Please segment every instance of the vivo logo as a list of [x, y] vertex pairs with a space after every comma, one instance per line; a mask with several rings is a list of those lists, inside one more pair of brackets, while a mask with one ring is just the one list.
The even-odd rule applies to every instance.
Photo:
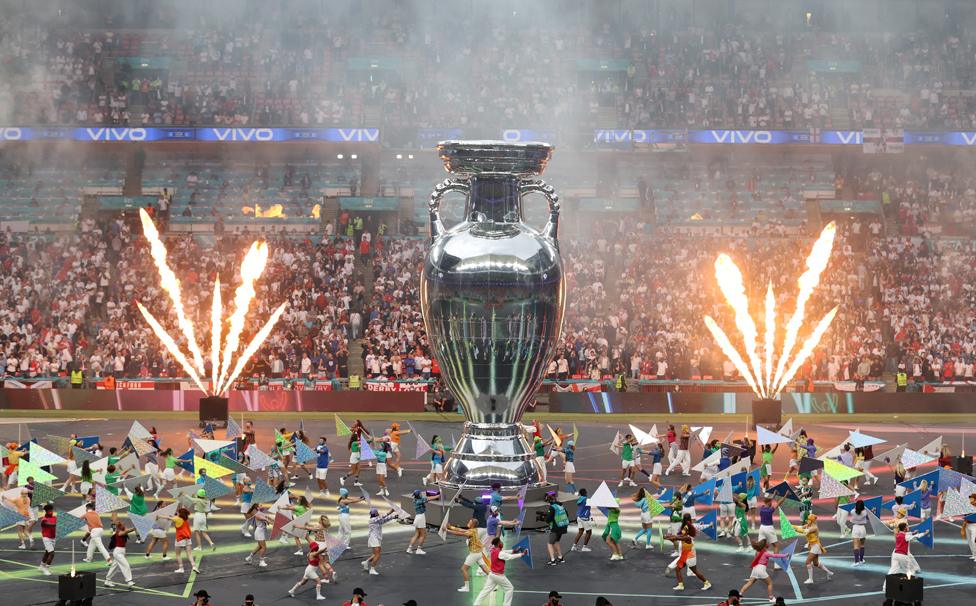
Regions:
[[723, 143], [740, 144], [755, 143], [760, 144], [767, 143], [772, 143], [772, 135], [770, 131], [742, 131], [738, 130], [724, 131], [711, 130], [711, 135], [716, 143]]
[[976, 132], [960, 132], [960, 134], [966, 146], [971, 146], [976, 144]]
[[852, 144], [862, 144], [862, 133], [858, 131], [837, 131], [837, 137], [841, 144], [847, 145]]
[[379, 130], [366, 128], [345, 129], [339, 128], [338, 131], [340, 138], [340, 140], [350, 142], [378, 142]]
[[[617, 143], [628, 142], [632, 140], [632, 131], [628, 130], [597, 130], [594, 138], [595, 142], [612, 143]], [[517, 133], [520, 131], [513, 131]]]
[[273, 129], [265, 128], [212, 128], [211, 131], [216, 140], [221, 141], [272, 141], [274, 137]]
[[145, 141], [147, 138], [147, 130], [144, 128], [86, 128], [85, 131], [89, 139], [95, 141]]
[[4, 127], [0, 129], [0, 139], [8, 141], [12, 141], [21, 140], [23, 137], [23, 133], [21, 128], [13, 127]]

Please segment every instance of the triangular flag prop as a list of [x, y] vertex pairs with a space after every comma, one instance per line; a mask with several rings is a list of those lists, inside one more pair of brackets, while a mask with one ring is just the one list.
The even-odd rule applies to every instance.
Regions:
[[973, 494], [976, 490], [976, 483], [965, 478], [961, 480], [959, 490], [961, 496], [968, 499], [969, 495]]
[[5, 507], [0, 507], [0, 529], [5, 529], [18, 523], [25, 521], [27, 518], [12, 510]]
[[179, 505], [176, 501], [168, 505], [146, 515], [155, 522], [159, 526], [166, 531], [172, 523], [172, 519], [176, 514]]
[[513, 550], [520, 549], [526, 553], [520, 559], [531, 569], [533, 565], [531, 553], [531, 548], [528, 535], [516, 543], [512, 548]]
[[222, 449], [235, 443], [235, 440], [222, 440], [200, 439], [195, 439], [194, 443], [200, 448], [203, 453], [207, 453]]
[[635, 426], [630, 423], [629, 428], [633, 436], [634, 436], [637, 441], [639, 445], [646, 445], [658, 442], [657, 441], [656, 437], [652, 436]]
[[447, 529], [450, 523], [449, 520], [452, 507], [448, 507], [444, 512], [442, 522], [438, 530], [438, 535], [441, 539], [441, 540], [446, 542], [447, 538]]
[[610, 446], [610, 450], [619, 456], [621, 451], [622, 440], [622, 436], [618, 430]]
[[946, 518], [951, 518], [970, 515], [976, 513], [976, 507], [972, 506], [967, 498], [962, 497], [958, 491], [950, 488], [946, 493], [945, 501], [942, 514]]
[[871, 528], [875, 535], [883, 536], [887, 534], [891, 534], [891, 530], [876, 514], [869, 510], [866, 510], [868, 520]]
[[720, 503], [733, 503], [733, 494], [731, 482], [728, 480], [724, 480], [721, 485], [719, 491], [716, 501]]
[[338, 415], [335, 415], [335, 421], [337, 436], [344, 436], [351, 435], [352, 433], [351, 429], [342, 421]]
[[787, 558], [777, 558], [771, 559], [775, 566], [783, 570], [789, 570], [795, 551], [798, 540], [796, 540], [791, 542], [788, 546], [780, 551], [780, 554], [786, 554]]
[[278, 495], [274, 488], [269, 485], [261, 478], [257, 478], [255, 481], [252, 497], [252, 503], [265, 503], [275, 501]]
[[545, 425], [550, 435], [555, 446], [559, 449], [562, 445], [562, 435], [556, 431], [548, 424]]
[[307, 534], [307, 531], [297, 527], [304, 527], [309, 524], [313, 512], [309, 510], [303, 514], [291, 520], [282, 527], [282, 533], [301, 538]]
[[517, 542], [519, 540], [524, 522], [526, 511], [525, 509], [521, 509], [517, 518], [515, 526], [516, 534], [515, 541]]
[[57, 489], [43, 484], [35, 483], [31, 503], [35, 507], [39, 507], [45, 504], [54, 502], [56, 499], [65, 495], [65, 493]]
[[902, 503], [906, 508], [907, 513], [912, 516], [920, 517], [921, 491], [917, 490], [903, 496]]
[[295, 442], [296, 448], [295, 459], [300, 465], [316, 459], [317, 455], [310, 447], [303, 442], [299, 440]]
[[145, 541], [148, 537], [151, 530], [154, 524], [154, 520], [146, 516], [139, 515], [129, 512], [128, 516], [140, 539], [140, 540]]
[[896, 485], [905, 488], [906, 492], [912, 492], [920, 489], [922, 482], [926, 482], [929, 490], [935, 494], [939, 485], [939, 478], [942, 470], [937, 469], [902, 482]]
[[364, 486], [360, 486], [361, 495], [367, 506], [372, 507], [372, 502], [371, 497], [369, 493]]
[[749, 460], [741, 460], [740, 462], [734, 463], [725, 469], [720, 471], [712, 477], [717, 480], [723, 479], [721, 480], [729, 479], [735, 475], [741, 474], [748, 471], [750, 464]]
[[798, 534], [793, 527], [787, 516], [780, 507], [779, 509], [780, 533], [782, 540], [787, 540], [798, 536]]
[[786, 436], [791, 436], [793, 431], [793, 420], [791, 417], [778, 431], [779, 434]]
[[86, 450], [76, 447], [72, 447], [72, 452], [77, 465], [80, 468], [85, 460], [91, 462], [96, 461], [98, 457]]
[[83, 436], [75, 439], [75, 445], [81, 448], [85, 449], [94, 446], [100, 442], [99, 436]]
[[914, 533], [927, 533], [917, 539], [920, 544], [924, 545], [930, 549], [934, 549], [934, 533], [933, 518], [930, 517], [919, 524], [909, 529]]
[[155, 448], [148, 442], [144, 440], [136, 439], [132, 441], [132, 445], [133, 449], [138, 456], [146, 456], [151, 454], [155, 452]]
[[598, 507], [619, 508], [619, 504], [617, 500], [614, 496], [605, 480], [588, 500], [588, 504], [592, 507]]
[[247, 449], [246, 453], [249, 458], [249, 467], [255, 470], [263, 470], [272, 464], [273, 460], [269, 456], [254, 445], [252, 443]]
[[824, 473], [839, 482], [862, 476], [863, 472], [835, 461], [829, 460], [823, 460], [824, 466]]
[[95, 497], [96, 512], [101, 513], [109, 513], [115, 511], [128, 509], [128, 504], [120, 498], [97, 484], [95, 487]]
[[879, 495], [879, 496], [874, 497], [862, 500], [866, 509], [873, 512], [876, 516], [880, 517], [882, 509], [883, 497]]
[[664, 505], [652, 496], [648, 495], [648, 513], [653, 517], [659, 515], [665, 511]]
[[191, 473], [195, 473], [194, 466], [194, 457], [195, 455], [193, 449], [190, 449], [178, 457], [177, 458], [177, 464], [182, 468], [187, 471]]
[[823, 461], [810, 457], [805, 456], [800, 459], [798, 467], [798, 473], [803, 474], [809, 474], [817, 470], [823, 469], [825, 465]]
[[573, 438], [574, 444], [578, 443], [579, 431], [574, 421], [573, 426]]
[[194, 495], [202, 486], [195, 484], [188, 485], [180, 486], [166, 490], [174, 498], [178, 498], [181, 496], [185, 496]]
[[837, 481], [832, 476], [825, 474], [821, 479], [819, 498], [824, 499], [833, 499], [845, 496], [852, 496], [856, 493], [853, 490]]
[[705, 426], [703, 427], [691, 427], [692, 433], [692, 437], [696, 437], [702, 445], [707, 445], [711, 434], [714, 428], [710, 426]]
[[521, 485], [518, 493], [517, 500], [518, 505], [520, 512], [524, 507], [524, 503], [527, 492], [527, 484]]
[[943, 436], [940, 436], [921, 447], [917, 452], [937, 458], [941, 455], [942, 448], [944, 440], [943, 441]]
[[18, 467], [17, 476], [18, 486], [22, 486], [26, 485], [28, 478], [32, 477], [36, 483], [48, 483], [57, 479], [55, 476], [43, 470], [32, 462], [22, 458], [18, 461]]
[[759, 425], [756, 425], [757, 439], [757, 444], [760, 446], [768, 444], [773, 445], [777, 444], [792, 443], [792, 439], [786, 436], [768, 430]]
[[939, 476], [938, 489], [936, 492], [942, 493], [950, 488], [959, 489], [963, 480], [966, 479], [972, 479], [971, 477], [951, 469], [943, 468], [939, 470]]
[[894, 448], [874, 457], [877, 460], [889, 462], [893, 463], [901, 458], [902, 453], [906, 450], [908, 444], [900, 444]]
[[716, 480], [713, 478], [692, 488], [692, 495], [697, 503], [706, 506], [711, 506], [714, 498], [714, 493], [716, 489]]
[[699, 473], [703, 472], [706, 467], [713, 466], [718, 466], [721, 460], [721, 448], [711, 454], [696, 465], [692, 467], [692, 471], [699, 472]]
[[206, 477], [202, 485], [204, 490], [205, 490], [207, 499], [214, 500], [233, 493], [234, 489], [221, 482], [218, 480], [211, 477]]
[[30, 443], [29, 455], [31, 463], [40, 467], [44, 467], [61, 464], [67, 461], [61, 456], [52, 452], [35, 442]]
[[274, 503], [269, 509], [272, 514], [280, 510], [285, 512], [291, 518], [290, 510], [285, 509], [290, 503], [290, 490], [284, 490], [280, 495], [276, 495], [277, 497]]
[[365, 436], [360, 436], [360, 461], [366, 461], [375, 460], [376, 458], [375, 454], [365, 438]]
[[216, 462], [219, 466], [229, 469], [237, 473], [252, 473], [255, 471], [234, 460], [229, 458], [225, 455], [221, 455]]
[[936, 460], [935, 458], [910, 449], [905, 449], [901, 456], [901, 462], [906, 469], [912, 469], [916, 467]]
[[59, 436], [49, 434], [38, 439], [38, 443], [40, 444], [52, 452], [62, 455], [66, 455], [72, 446], [70, 438]]
[[286, 513], [288, 512], [277, 511], [275, 515], [269, 539], [274, 540], [280, 536], [285, 525], [292, 520]]
[[139, 457], [133, 452], [120, 459], [115, 466], [117, 472], [124, 474], [134, 472], [139, 473]]
[[201, 469], [206, 469], [206, 476], [212, 478], [220, 478], [234, 473], [233, 471], [200, 457], [194, 457], [194, 465], [195, 471], [194, 475], [195, 479], [199, 479]]
[[853, 448], [862, 448], [886, 443], [886, 440], [885, 440], [862, 433], [858, 430], [849, 433], [848, 443], [849, 442]]
[[718, 510], [713, 510], [701, 517], [696, 522], [697, 529], [713, 540], [717, 540], [717, 529], [716, 527]]
[[418, 433], [414, 432], [416, 439], [416, 446], [415, 459], [419, 460], [425, 455], [432, 450], [430, 446], [424, 438]]
[[85, 520], [63, 512], [57, 514], [56, 519], [56, 523], [55, 536], [56, 540], [64, 538], [82, 527], [86, 526]]
[[768, 494], [780, 496], [784, 497], [789, 500], [800, 502], [800, 499], [788, 482], [784, 481], [771, 487], [767, 492]]
[[238, 423], [234, 420], [232, 416], [229, 416], [227, 422], [225, 434], [225, 438], [228, 440], [235, 440], [239, 437], [243, 435], [242, 429]]
[[129, 436], [143, 440], [149, 440], [153, 439], [152, 435], [140, 422], [136, 420], [132, 424], [128, 433]]
[[344, 551], [348, 549], [348, 543], [343, 542], [336, 545], [328, 548], [327, 553], [330, 563], [332, 564], [339, 559]]
[[398, 518], [402, 519], [406, 519], [410, 517], [409, 513], [399, 505], [385, 497], [383, 499], [387, 506], [395, 511]]

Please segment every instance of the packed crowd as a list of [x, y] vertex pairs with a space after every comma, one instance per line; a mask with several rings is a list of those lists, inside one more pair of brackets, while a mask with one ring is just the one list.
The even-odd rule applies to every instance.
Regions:
[[8, 123], [230, 125], [382, 125], [394, 140], [397, 132], [418, 127], [458, 127], [491, 133], [500, 127], [564, 128], [605, 127], [609, 115], [623, 128], [976, 128], [976, 97], [963, 94], [976, 80], [973, 37], [925, 31], [900, 34], [844, 34], [729, 25], [719, 29], [697, 29], [667, 14], [662, 21], [546, 18], [544, 5], [539, 18], [505, 17], [494, 6], [450, 8], [422, 16], [414, 8], [393, 3], [386, 12], [333, 15], [295, 5], [272, 8], [258, 21], [249, 14], [176, 19], [171, 29], [63, 30], [38, 15], [14, 13], [1, 24], [0, 121]]
[[[563, 341], [548, 374], [552, 378], [602, 378], [619, 375], [657, 379], [738, 378], [705, 329], [701, 317], [709, 313], [734, 332], [731, 315], [715, 285], [713, 263], [719, 252], [728, 252], [749, 278], [747, 286], [755, 305], [771, 280], [782, 315], [793, 309], [796, 283], [811, 241], [803, 238], [760, 237], [710, 238], [659, 234], [651, 238], [642, 222], [600, 221], [597, 237], [565, 236], [562, 251], [568, 277], [568, 299]], [[142, 301], [167, 325], [172, 314], [144, 243], [122, 220], [100, 225], [87, 220], [79, 233], [68, 236], [2, 234], [0, 241], [3, 293], [0, 364], [8, 377], [54, 376], [81, 365], [89, 376], [160, 377], [183, 374], [146, 327], [133, 302]], [[312, 240], [281, 236], [269, 241], [272, 254], [250, 314], [249, 335], [285, 299], [290, 303], [280, 324], [244, 374], [248, 378], [348, 377], [350, 341], [361, 342], [364, 373], [369, 378], [427, 378], [438, 374], [419, 310], [419, 277], [427, 240], [378, 236], [363, 227], [349, 233], [340, 225], [339, 235]], [[909, 377], [930, 381], [972, 378], [976, 347], [972, 331], [975, 303], [972, 244], [953, 239], [885, 234], [879, 218], [842, 224], [830, 263], [807, 310], [808, 327], [836, 303], [842, 304], [834, 325], [799, 378], [838, 381], [881, 378], [902, 368]], [[240, 261], [250, 239], [226, 234], [213, 241], [173, 235], [169, 239], [170, 263], [185, 283], [205, 286], [185, 290], [184, 299], [198, 326], [209, 326], [211, 280], [220, 274], [224, 301], [232, 301]]]

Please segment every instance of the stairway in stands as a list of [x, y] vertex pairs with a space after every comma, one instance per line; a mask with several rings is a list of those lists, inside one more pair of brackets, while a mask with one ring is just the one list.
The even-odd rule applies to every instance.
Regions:
[[[357, 253], [355, 262], [354, 277], [355, 282], [361, 282], [365, 288], [365, 301], [371, 301], [373, 293], [373, 286], [374, 276], [372, 263], [364, 263], [361, 257]], [[360, 337], [354, 340], [350, 340], [349, 349], [349, 374], [364, 377], [366, 374], [362, 354], [364, 348], [363, 345], [362, 334]], [[363, 317], [363, 328], [364, 330], [368, 314], [366, 309], [360, 309], [359, 311]]]

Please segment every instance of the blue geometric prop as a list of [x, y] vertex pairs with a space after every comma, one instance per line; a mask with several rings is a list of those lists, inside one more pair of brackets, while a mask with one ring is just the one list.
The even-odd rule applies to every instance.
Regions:
[[129, 511], [128, 516], [141, 540], [145, 541], [154, 524], [154, 519], [147, 516], [138, 515], [130, 512]]
[[177, 458], [177, 465], [190, 473], [195, 473], [194, 460], [194, 451], [192, 448]]
[[5, 507], [0, 507], [0, 529], [5, 529], [18, 523], [26, 520], [27, 518], [16, 512]]
[[233, 418], [229, 416], [226, 427], [225, 435], [225, 439], [235, 439], [243, 434], [242, 430], [240, 426]]
[[521, 548], [526, 552], [520, 559], [531, 569], [533, 566], [529, 536], [523, 538], [514, 545], [513, 544], [512, 550]]
[[923, 545], [924, 545], [930, 549], [934, 548], [934, 535], [933, 518], [930, 517], [916, 526], [910, 528], [911, 532], [918, 533], [927, 531], [927, 534], [918, 538], [918, 542]]
[[218, 480], [208, 476], [204, 478], [203, 488], [206, 492], [206, 497], [211, 500], [220, 498], [234, 492], [234, 489], [230, 487]]
[[375, 454], [372, 449], [367, 442], [364, 436], [360, 436], [360, 459], [364, 461], [375, 460], [376, 458]]
[[252, 503], [262, 503], [271, 502], [277, 500], [277, 494], [274, 488], [269, 485], [261, 478], [256, 478], [252, 498]]
[[798, 541], [798, 539], [793, 541], [784, 549], [780, 553], [789, 555], [784, 559], [776, 558], [772, 560], [775, 566], [783, 570], [789, 569]]
[[800, 502], [800, 499], [793, 489], [788, 483], [784, 481], [772, 487], [767, 491], [769, 494], [784, 497], [789, 500]]
[[61, 539], [67, 536], [86, 525], [86, 521], [65, 512], [57, 513], [56, 526], [56, 539]]
[[918, 490], [922, 482], [926, 481], [930, 491], [934, 494], [939, 484], [941, 470], [937, 469], [932, 471], [905, 481], [900, 483], [897, 485], [905, 488], [907, 493]]
[[696, 521], [696, 525], [700, 531], [713, 540], [717, 540], [717, 527], [716, 529], [718, 510], [713, 510], [701, 517]]
[[317, 458], [317, 454], [308, 446], [304, 443], [300, 441], [296, 441], [296, 452], [295, 456], [297, 463], [302, 464], [311, 461]]
[[707, 481], [696, 486], [692, 489], [692, 495], [696, 502], [705, 506], [711, 506], [713, 503], [716, 486], [716, 482], [714, 478]]

